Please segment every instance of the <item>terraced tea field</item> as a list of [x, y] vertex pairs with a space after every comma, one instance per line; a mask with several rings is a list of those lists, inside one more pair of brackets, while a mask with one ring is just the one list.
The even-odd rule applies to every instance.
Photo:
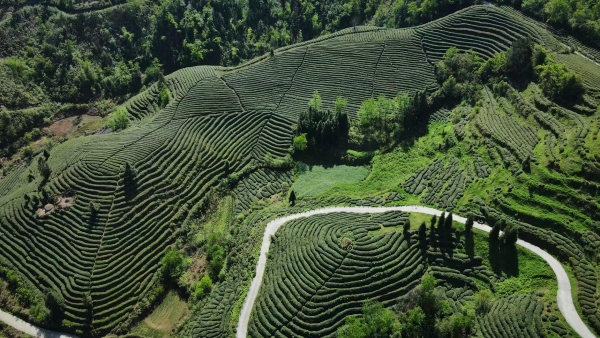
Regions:
[[[182, 225], [201, 216], [210, 200], [221, 189], [233, 189], [236, 219], [224, 278], [197, 307], [179, 333], [183, 336], [223, 337], [232, 335], [256, 259], [263, 224], [274, 215], [271, 211], [251, 212], [254, 207], [276, 205], [294, 183], [293, 171], [273, 164], [286, 161], [292, 141], [292, 127], [316, 89], [321, 94], [325, 108], [332, 108], [338, 95], [347, 98], [350, 118], [354, 118], [360, 104], [368, 98], [438, 89], [433, 63], [440, 61], [448, 48], [455, 46], [462, 51], [472, 50], [486, 58], [508, 49], [514, 40], [526, 36], [553, 52], [562, 50], [563, 44], [540, 26], [511, 11], [491, 6], [474, 6], [428, 24], [406, 29], [384, 29], [365, 25], [283, 48], [234, 68], [200, 66], [183, 69], [165, 77], [171, 103], [161, 109], [159, 85], [153, 85], [124, 104], [133, 121], [127, 130], [71, 139], [53, 148], [47, 157], [42, 153], [0, 178], [0, 263], [13, 269], [42, 291], [50, 287], [65, 298], [64, 321], [53, 326], [78, 335], [100, 336], [112, 332], [125, 332], [150, 303], [148, 298], [160, 283], [160, 260], [171, 245], [183, 241]], [[522, 173], [521, 163], [529, 158], [535, 164], [556, 163], [581, 168], [589, 157], [593, 174], [600, 121], [583, 106], [566, 108], [544, 100], [537, 87], [497, 98], [487, 89], [477, 109], [446, 107], [431, 116], [433, 136], [417, 142], [431, 142], [429, 150], [414, 156], [413, 171], [396, 175], [396, 162], [381, 174], [378, 167], [388, 154], [375, 159], [368, 177], [350, 180], [329, 199], [326, 187], [318, 191], [323, 200], [299, 199], [296, 211], [326, 204], [378, 205], [417, 202], [442, 208], [467, 208], [482, 219], [495, 212], [511, 215], [521, 224], [521, 234], [534, 244], [555, 246], [554, 254], [571, 263], [579, 286], [575, 292], [587, 321], [600, 330], [597, 291], [597, 269], [592, 257], [598, 251], [600, 240], [591, 230], [598, 214], [598, 202], [574, 192], [587, 189], [578, 173], [544, 173], [543, 183], [509, 190], [502, 182]], [[416, 239], [395, 231], [373, 237], [380, 224], [400, 225], [408, 215], [392, 213], [370, 216], [326, 215], [324, 224], [300, 219], [284, 233], [276, 235], [273, 255], [249, 331], [251, 336], [325, 336], [334, 334], [346, 315], [359, 313], [362, 302], [374, 298], [390, 306], [416, 285], [425, 268], [426, 259]], [[489, 316], [478, 319], [482, 332], [496, 332], [511, 319], [496, 314], [511, 306], [530, 317], [539, 312], [538, 300], [522, 295], [495, 303]], [[582, 74], [592, 102], [598, 98], [599, 68], [575, 54], [558, 54], [560, 59]], [[532, 336], [537, 335], [537, 320], [509, 323]], [[542, 190], [568, 196], [560, 204], [541, 195]], [[444, 140], [441, 131], [457, 145], [446, 152], [437, 151]], [[463, 268], [446, 275], [466, 283]], [[485, 279], [487, 269], [478, 267], [471, 277]], [[44, 179], [39, 166], [46, 162], [52, 173]], [[437, 266], [435, 271], [444, 276], [444, 266]], [[577, 161], [566, 157], [577, 153]], [[560, 223], [554, 214], [563, 213]], [[576, 244], [583, 237], [586, 244]], [[529, 192], [532, 202], [525, 201]]]

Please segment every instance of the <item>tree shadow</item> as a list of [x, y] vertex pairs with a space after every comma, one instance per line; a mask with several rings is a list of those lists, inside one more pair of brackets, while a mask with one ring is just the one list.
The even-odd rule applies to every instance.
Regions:
[[502, 270], [507, 276], [511, 277], [515, 277], [519, 276], [519, 272], [518, 255], [517, 248], [513, 245], [508, 244], [506, 245], [502, 245], [500, 249], [501, 255], [501, 260]]
[[502, 264], [500, 248], [500, 244], [499, 240], [495, 239], [489, 239], [488, 241], [489, 245], [489, 249], [488, 254], [490, 265], [494, 273], [498, 275], [502, 274]]
[[464, 233], [465, 238], [465, 242], [464, 240], [465, 246], [465, 251], [469, 258], [473, 259], [474, 257], [474, 239], [473, 235], [471, 231], [468, 231]]

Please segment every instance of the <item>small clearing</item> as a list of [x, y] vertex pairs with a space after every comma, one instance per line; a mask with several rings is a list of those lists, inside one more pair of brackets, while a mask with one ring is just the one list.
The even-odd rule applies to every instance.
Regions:
[[186, 302], [180, 298], [180, 296], [175, 292], [169, 291], [163, 300], [148, 317], [139, 323], [133, 328], [132, 333], [146, 337], [169, 337], [171, 332], [179, 320], [187, 313], [188, 309]]
[[293, 189], [298, 197], [306, 197], [315, 196], [324, 192], [328, 189], [339, 183], [353, 183], [361, 181], [368, 175], [369, 171], [366, 167], [360, 166], [352, 166], [340, 165], [331, 167], [317, 166], [310, 166], [303, 163], [299, 163], [299, 174], [298, 178], [294, 184]]

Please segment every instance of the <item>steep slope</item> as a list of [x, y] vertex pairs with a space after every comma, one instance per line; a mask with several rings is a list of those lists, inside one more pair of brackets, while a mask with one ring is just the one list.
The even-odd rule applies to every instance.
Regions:
[[[42, 289], [48, 287], [60, 292], [66, 301], [64, 328], [82, 334], [100, 334], [121, 328], [138, 313], [144, 298], [156, 284], [160, 258], [177, 236], [176, 230], [187, 217], [192, 217], [201, 211], [212, 187], [226, 183], [223, 179], [236, 172], [252, 173], [264, 166], [266, 156], [280, 160], [287, 154], [291, 139], [291, 126], [315, 89], [319, 91], [326, 106], [331, 106], [339, 94], [345, 97], [354, 108], [367, 98], [437, 88], [432, 62], [437, 61], [448, 47], [457, 46], [462, 50], [473, 50], [487, 57], [505, 49], [518, 37], [528, 36], [552, 50], [560, 48], [557, 40], [540, 28], [504, 10], [488, 6], [475, 6], [429, 24], [409, 29], [389, 30], [371, 27], [357, 27], [275, 51], [273, 56], [267, 55], [235, 68], [197, 67], [183, 69], [167, 77], [172, 102], [162, 110], [158, 105], [158, 89], [153, 87], [126, 102], [127, 109], [136, 119], [134, 126], [122, 132], [73, 139], [53, 149], [47, 161], [52, 173], [47, 181], [38, 173], [38, 161], [45, 161], [41, 153], [26, 167], [17, 168], [0, 179], [0, 221], [3, 234], [0, 238], [0, 259]], [[210, 298], [217, 310], [210, 310], [213, 320], [192, 317], [188, 329], [196, 335], [218, 337], [228, 335], [232, 305], [241, 294], [246, 276], [220, 285], [211, 297], [232, 297], [225, 302]], [[75, 197], [71, 208], [56, 208], [43, 216], [36, 216], [36, 210], [61, 197]]]

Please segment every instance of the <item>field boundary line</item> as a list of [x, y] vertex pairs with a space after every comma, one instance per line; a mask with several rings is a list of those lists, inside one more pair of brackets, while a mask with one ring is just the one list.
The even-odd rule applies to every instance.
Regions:
[[[312, 216], [338, 212], [355, 213], [381, 213], [389, 211], [412, 212], [434, 215], [440, 215], [443, 211], [428, 207], [415, 205], [384, 207], [363, 207], [359, 206], [349, 207], [330, 207], [312, 210], [277, 218], [269, 222], [265, 228], [259, 256], [256, 266], [256, 274], [252, 281], [241, 310], [236, 333], [236, 338], [246, 338], [251, 313], [258, 295], [266, 268], [267, 256], [270, 246], [271, 238], [277, 231], [281, 227], [289, 221]], [[575, 332], [583, 338], [592, 338], [596, 337], [579, 316], [573, 302], [569, 277], [562, 265], [558, 260], [542, 249], [534, 245], [519, 239], [516, 244], [531, 251], [546, 261], [552, 269], [556, 277], [558, 285], [557, 296], [558, 307], [567, 322]], [[476, 221], [473, 228], [486, 232], [490, 232], [492, 228]], [[453, 220], [462, 224], [466, 223], [466, 218], [453, 213]]]

